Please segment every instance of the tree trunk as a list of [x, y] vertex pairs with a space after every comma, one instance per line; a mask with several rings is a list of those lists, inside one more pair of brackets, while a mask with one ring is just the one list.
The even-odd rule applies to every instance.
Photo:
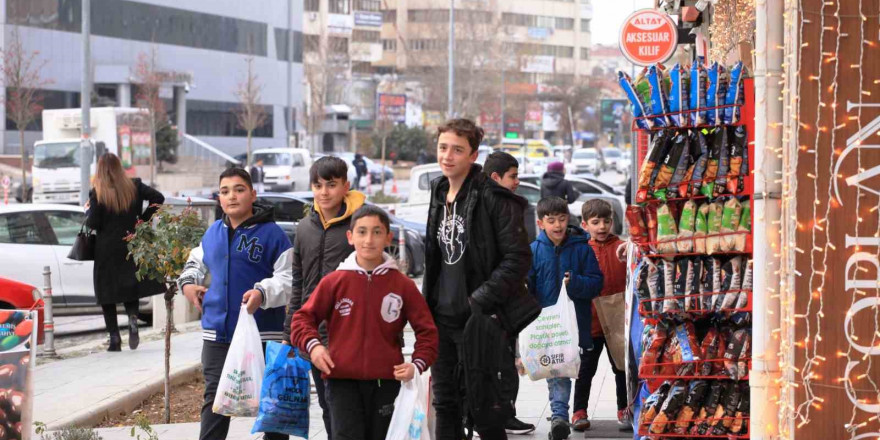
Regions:
[[247, 146], [246, 163], [244, 164], [244, 168], [248, 170], [248, 167], [251, 163], [252, 139], [252, 134], [253, 130], [248, 130], [247, 133]]
[[[22, 175], [21, 192], [22, 202], [27, 204], [28, 200], [27, 195], [28, 193], [26, 180], [27, 168], [26, 170], [27, 162], [27, 152], [24, 140], [24, 127], [20, 127], [19, 131], [21, 150], [21, 167]], [[84, 200], [80, 202], [85, 203]]]
[[382, 142], [382, 149], [381, 153], [382, 157], [381, 183], [382, 189], [383, 195], [385, 191], [385, 177], [386, 155], [386, 147], [387, 133], [383, 133]]
[[177, 288], [176, 283], [171, 283], [164, 296], [166, 309], [165, 347], [165, 356], [164, 360], [165, 364], [164, 389], [165, 393], [164, 400], [164, 423], [167, 424], [171, 423], [171, 407], [170, 403], [171, 395], [170, 366], [171, 344], [171, 335], [174, 329], [173, 318], [173, 303]]

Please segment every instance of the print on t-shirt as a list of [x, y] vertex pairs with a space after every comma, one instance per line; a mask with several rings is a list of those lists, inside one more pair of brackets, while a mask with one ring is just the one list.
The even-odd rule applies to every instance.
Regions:
[[464, 222], [464, 218], [456, 213], [452, 212], [443, 218], [438, 233], [438, 240], [443, 248], [442, 254], [446, 265], [455, 265], [463, 256], [466, 248]]

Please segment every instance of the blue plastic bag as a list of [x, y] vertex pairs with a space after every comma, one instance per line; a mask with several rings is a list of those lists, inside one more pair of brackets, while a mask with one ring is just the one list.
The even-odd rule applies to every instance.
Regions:
[[[251, 433], [263, 432], [280, 433], [304, 438], [308, 438], [310, 389], [309, 374], [311, 370], [311, 364], [296, 355], [296, 348], [276, 342], [268, 342], [266, 346], [266, 367], [262, 385], [258, 415]], [[293, 349], [294, 355], [289, 356]]]

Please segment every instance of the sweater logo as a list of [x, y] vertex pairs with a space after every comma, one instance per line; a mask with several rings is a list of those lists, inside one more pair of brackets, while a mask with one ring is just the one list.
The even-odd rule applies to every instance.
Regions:
[[349, 316], [351, 312], [352, 308], [354, 304], [353, 300], [347, 298], [343, 298], [336, 302], [334, 309], [342, 316]]
[[255, 237], [249, 240], [246, 235], [242, 234], [238, 245], [236, 249], [239, 252], [247, 250], [248, 258], [251, 262], [258, 263], [261, 261], [261, 257], [264, 249], [263, 245], [259, 244], [259, 238]]
[[464, 218], [456, 213], [453, 213], [445, 217], [441, 222], [438, 232], [438, 240], [442, 248], [442, 254], [445, 264], [449, 265], [453, 265], [459, 262], [466, 251]]
[[394, 293], [390, 293], [385, 296], [382, 303], [381, 312], [382, 317], [385, 322], [391, 323], [395, 321], [400, 317], [403, 303], [402, 297]]

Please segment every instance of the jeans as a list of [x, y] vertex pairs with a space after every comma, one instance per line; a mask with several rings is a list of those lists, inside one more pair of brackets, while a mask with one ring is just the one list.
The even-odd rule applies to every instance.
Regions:
[[332, 440], [332, 429], [331, 412], [326, 397], [326, 383], [321, 375], [322, 373], [313, 363], [311, 372], [318, 398], [319, 405], [322, 411], [322, 418], [328, 440]]
[[569, 402], [571, 395], [572, 384], [570, 378], [547, 378], [552, 419], [560, 418], [568, 422], [569, 408]]
[[401, 386], [400, 382], [393, 380], [367, 380], [327, 379], [326, 384], [326, 397], [332, 416], [334, 438], [338, 440], [385, 440], [394, 410], [394, 403]]
[[[211, 341], [203, 341], [202, 356], [203, 373], [205, 382], [204, 400], [201, 413], [199, 440], [221, 440], [226, 439], [230, 422], [230, 417], [216, 414], [212, 411], [213, 404], [222, 373], [223, 367], [230, 344]], [[287, 434], [271, 433], [265, 433], [263, 438], [267, 440], [285, 440], [289, 438]]]
[[[574, 399], [574, 411], [583, 410], [587, 410], [591, 389], [591, 382], [597, 370], [603, 347], [607, 347], [607, 343], [605, 337], [593, 337], [593, 348], [590, 350], [585, 350], [581, 358], [581, 366], [575, 386]], [[617, 405], [618, 411], [627, 407], [626, 373], [616, 367], [609, 351], [608, 356], [615, 379], [616, 395]]]

